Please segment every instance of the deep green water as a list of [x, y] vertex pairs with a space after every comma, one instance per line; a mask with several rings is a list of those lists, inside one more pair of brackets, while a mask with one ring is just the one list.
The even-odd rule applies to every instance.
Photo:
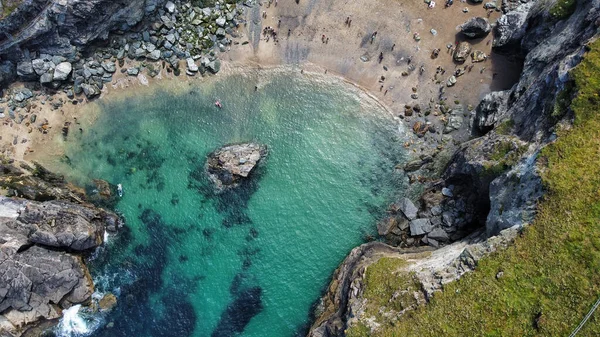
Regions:
[[[405, 177], [393, 167], [404, 161], [403, 132], [389, 114], [358, 90], [336, 79], [314, 75], [306, 77], [291, 71], [266, 71], [232, 75], [177, 90], [158, 89], [116, 101], [100, 100], [95, 103], [100, 112], [98, 120], [80, 134], [74, 126], [65, 147], [71, 165], [65, 172], [78, 183], [85, 184], [95, 177], [124, 185], [124, 196], [115, 207], [126, 219], [127, 230], [112, 238], [92, 262], [91, 269], [101, 291], [111, 291], [119, 295], [119, 306], [104, 318], [94, 336], [255, 336], [291, 336], [305, 332], [311, 307], [327, 285], [332, 273], [349, 251], [375, 232], [375, 223], [394, 196], [402, 193]], [[216, 195], [204, 174], [205, 157], [209, 152], [229, 142], [259, 141], [269, 147], [269, 155], [247, 183], [235, 192]], [[225, 107], [221, 110], [212, 106], [217, 97]]]

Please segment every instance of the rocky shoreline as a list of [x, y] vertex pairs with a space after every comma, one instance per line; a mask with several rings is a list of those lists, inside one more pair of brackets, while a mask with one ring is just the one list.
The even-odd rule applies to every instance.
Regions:
[[[370, 243], [355, 249], [338, 269], [328, 290], [321, 301], [310, 336], [343, 336], [348, 327], [359, 322], [376, 331], [377, 323], [365, 314], [362, 279], [368, 266], [382, 256], [396, 256], [411, 262], [406, 270], [417, 273], [422, 286], [423, 304], [446, 283], [475, 268], [480, 258], [509, 243], [535, 216], [535, 205], [542, 192], [536, 161], [540, 149], [554, 138], [554, 129], [558, 123], [569, 123], [571, 117], [567, 112], [555, 116], [546, 102], [555, 102], [568, 81], [568, 73], [580, 60], [585, 44], [594, 36], [598, 25], [597, 0], [582, 4], [569, 20], [556, 22], [538, 2], [502, 0], [485, 3], [485, 9], [495, 9], [503, 14], [493, 25], [482, 16], [466, 20], [460, 29], [469, 40], [493, 34], [494, 51], [523, 56], [525, 61], [520, 81], [509, 90], [491, 93], [475, 108], [448, 97], [477, 63], [485, 62], [489, 55], [464, 41], [447, 49], [454, 63], [471, 62], [446, 75], [444, 69], [418, 71], [407, 52], [395, 58], [400, 79], [418, 77], [424, 72], [433, 79], [429, 93], [419, 85], [395, 97], [392, 103], [403, 107], [396, 113], [413, 131], [416, 156], [402, 168], [413, 182], [425, 191], [412, 200], [405, 198], [390, 206], [388, 214], [376, 227], [383, 243]], [[260, 6], [249, 4], [249, 10], [221, 1], [213, 7], [198, 7], [184, 1], [133, 0], [125, 7], [103, 0], [69, 2], [33, 0], [26, 2], [0, 23], [13, 39], [0, 40], [0, 55], [6, 56], [0, 65], [0, 82], [4, 87], [16, 80], [30, 84], [12, 90], [0, 100], [6, 107], [0, 114], [7, 114], [11, 123], [24, 124], [32, 130], [48, 133], [48, 122], [36, 115], [37, 104], [50, 106], [50, 111], [60, 111], [67, 105], [75, 106], [101, 94], [103, 87], [119, 78], [136, 78], [141, 82], [165, 72], [178, 77], [184, 70], [188, 77], [220, 72], [220, 56], [233, 46], [258, 48], [262, 28], [260, 20], [252, 20]], [[81, 257], [101, 244], [104, 231], [115, 231], [120, 223], [114, 214], [91, 206], [85, 201], [93, 199], [41, 168], [19, 168], [6, 164], [0, 184], [21, 198], [1, 199], [3, 235], [8, 235], [5, 253], [15, 274], [25, 275], [22, 283], [7, 288], [0, 305], [4, 305], [0, 328], [17, 336], [39, 315], [48, 320], [60, 317], [60, 311], [74, 304], [88, 302], [93, 286]], [[43, 256], [55, 270], [66, 271], [69, 282], [54, 285], [50, 294], [23, 295], [23, 287], [41, 280], [29, 278], [17, 265], [41, 263]], [[384, 64], [385, 76], [371, 74], [383, 98], [393, 86]], [[246, 21], [250, 23], [248, 40], [241, 43], [235, 40], [240, 34], [236, 28]], [[299, 56], [286, 48], [285, 56], [293, 59]], [[262, 39], [277, 41], [270, 31]], [[70, 124], [65, 123], [61, 131], [66, 137]], [[361, 63], [371, 62], [371, 57], [361, 57]], [[56, 93], [64, 94], [66, 98], [54, 99]], [[258, 23], [258, 34], [250, 29]], [[430, 255], [421, 253], [440, 248]], [[433, 49], [431, 59], [439, 57]], [[0, 284], [10, 284], [11, 278]]]
[[[321, 298], [309, 336], [345, 336], [348, 330], [359, 325], [374, 333], [382, 325], [397, 320], [405, 313], [425, 303], [448, 283], [475, 269], [479, 260], [494, 251], [508, 246], [519, 234], [520, 230], [534, 220], [537, 201], [544, 195], [537, 161], [540, 150], [556, 138], [555, 129], [571, 124], [573, 117], [569, 110], [556, 111], [556, 103], [565, 92], [569, 82], [569, 71], [579, 64], [589, 42], [596, 38], [600, 24], [599, 1], [592, 1], [578, 4], [577, 9], [567, 20], [561, 21], [552, 17], [542, 3], [533, 1], [518, 4], [503, 0], [504, 16], [499, 19], [495, 31], [495, 47], [524, 53], [525, 65], [519, 82], [510, 90], [490, 93], [480, 102], [472, 121], [474, 139], [461, 145], [452, 157], [440, 179], [422, 193], [416, 206], [411, 200], [404, 199], [390, 206], [387, 217], [378, 224], [378, 232], [388, 244], [368, 243], [353, 250], [336, 272], [326, 294]], [[392, 257], [406, 262], [397, 272], [415, 275], [419, 290], [414, 295], [417, 300], [414, 305], [400, 312], [384, 307], [379, 308], [377, 316], [387, 317], [382, 321], [367, 310], [369, 304], [365, 291], [365, 275], [369, 267], [383, 257]], [[424, 243], [436, 247], [441, 244], [448, 244], [428, 254], [416, 254], [405, 248], [419, 239]], [[409, 164], [404, 168], [409, 171], [434, 162], [429, 157]], [[400, 288], [396, 294], [409, 290]], [[531, 26], [527, 23], [536, 21], [537, 25]], [[502, 278], [501, 271], [495, 278]]]
[[0, 197], [0, 228], [2, 260], [0, 268], [4, 271], [0, 281], [0, 330], [3, 336], [19, 336], [40, 324], [60, 318], [63, 310], [77, 304], [90, 304], [94, 285], [83, 258], [104, 243], [105, 232], [116, 233], [122, 225], [121, 219], [114, 213], [94, 206], [86, 201], [88, 199], [84, 192], [66, 183], [63, 178], [50, 173], [40, 166], [32, 168], [25, 164], [18, 167], [11, 163], [3, 163], [1, 168], [0, 183], [5, 196]]

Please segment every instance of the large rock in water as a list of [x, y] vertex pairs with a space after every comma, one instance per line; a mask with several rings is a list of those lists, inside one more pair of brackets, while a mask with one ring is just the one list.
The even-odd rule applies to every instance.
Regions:
[[469, 38], [481, 38], [487, 36], [490, 32], [492, 27], [491, 26], [486, 18], [478, 17], [473, 17], [461, 25], [460, 29], [463, 34]]
[[253, 143], [237, 144], [229, 145], [219, 149], [208, 156], [207, 165], [207, 169], [209, 177], [216, 185], [219, 190], [238, 186], [243, 178], [247, 178], [258, 163], [266, 154], [266, 146]]

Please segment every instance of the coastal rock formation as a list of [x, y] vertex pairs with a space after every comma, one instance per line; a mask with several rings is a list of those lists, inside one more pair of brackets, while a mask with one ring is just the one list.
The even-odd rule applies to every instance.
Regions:
[[491, 30], [491, 26], [486, 18], [478, 17], [474, 17], [463, 23], [460, 27], [461, 33], [465, 35], [466, 37], [474, 39], [477, 38], [482, 38], [488, 35]]
[[[119, 218], [112, 213], [85, 203], [71, 200], [78, 199], [77, 192], [66, 193], [67, 185], [58, 177], [44, 170], [44, 174], [19, 169], [11, 165], [4, 165], [0, 184], [10, 192], [20, 194], [13, 187], [28, 185], [20, 190], [33, 197], [29, 200], [18, 198], [0, 197], [0, 249], [2, 257], [0, 268], [3, 272], [0, 281], [0, 335], [5, 336], [20, 336], [26, 329], [42, 320], [52, 320], [60, 317], [62, 309], [67, 308], [74, 304], [89, 302], [94, 286], [88, 271], [80, 254], [94, 249], [102, 244], [105, 230], [114, 231], [120, 224]], [[41, 196], [47, 201], [34, 201]], [[38, 186], [40, 191], [34, 192]]]
[[[367, 314], [368, 301], [364, 295], [364, 276], [377, 257], [393, 257], [407, 260], [402, 270], [407, 274], [414, 273], [427, 300], [445, 284], [474, 269], [481, 258], [497, 249], [507, 246], [534, 217], [537, 203], [542, 194], [542, 186], [536, 162], [540, 149], [555, 138], [555, 125], [560, 121], [568, 124], [572, 117], [567, 111], [556, 112], [554, 103], [569, 81], [569, 71], [580, 62], [586, 45], [597, 33], [600, 20], [600, 0], [578, 2], [575, 12], [567, 19], [559, 21], [549, 15], [542, 2], [506, 0], [502, 3], [507, 13], [500, 19], [496, 33], [496, 47], [502, 47], [502, 51], [524, 56], [524, 67], [519, 82], [509, 90], [488, 94], [477, 108], [473, 121], [473, 135], [478, 137], [464, 144], [455, 152], [441, 178], [422, 194], [417, 205], [417, 223], [411, 223], [413, 231], [397, 218], [405, 218], [397, 207], [390, 207], [386, 223], [378, 227], [388, 243], [404, 247], [415, 244], [442, 245], [446, 239], [446, 245], [427, 255], [416, 256], [409, 251], [373, 243], [356, 248], [337, 271], [327, 293], [315, 313], [316, 320], [308, 336], [342, 336], [347, 327], [358, 324], [374, 332], [386, 319], [395, 320], [412, 307], [399, 312], [391, 308], [379, 307], [376, 316]], [[466, 229], [463, 234], [473, 233], [461, 239], [453, 230]], [[397, 289], [393, 294], [401, 294], [408, 289]], [[452, 223], [455, 229], [448, 231], [447, 223]]]
[[238, 186], [241, 180], [248, 177], [259, 161], [265, 157], [267, 152], [265, 146], [253, 143], [237, 144], [229, 145], [219, 149], [208, 156], [207, 163], [207, 171], [210, 178], [215, 184], [218, 190], [221, 190]]

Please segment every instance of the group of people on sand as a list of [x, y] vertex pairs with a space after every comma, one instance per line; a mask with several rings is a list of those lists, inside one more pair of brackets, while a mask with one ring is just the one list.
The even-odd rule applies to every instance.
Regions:
[[268, 26], [263, 29], [263, 37], [267, 38], [266, 39], [266, 42], [268, 42], [270, 38], [274, 38], [273, 39], [276, 44], [278, 41], [277, 37], [277, 33], [275, 29], [272, 27]]

